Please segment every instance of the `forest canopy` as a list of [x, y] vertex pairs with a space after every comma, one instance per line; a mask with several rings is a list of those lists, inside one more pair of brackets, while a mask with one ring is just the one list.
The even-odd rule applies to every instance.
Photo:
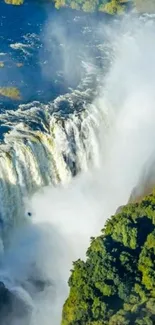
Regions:
[[4, 3], [15, 5], [20, 5], [24, 3], [24, 0], [3, 0], [6, 2]]
[[119, 213], [111, 217], [106, 223], [101, 235], [96, 238], [91, 238], [91, 244], [87, 251], [87, 258], [86, 262], [80, 260], [76, 261], [69, 280], [70, 292], [69, 296], [64, 305], [62, 319], [62, 325], [138, 325], [151, 325], [155, 324], [155, 193], [146, 197], [139, 203], [130, 204], [121, 208]]
[[[70, 7], [77, 10], [82, 10], [86, 12], [91, 12], [98, 11], [107, 13], [112, 15], [117, 14], [121, 14], [129, 8], [131, 7], [135, 7], [140, 12], [155, 12], [155, 1], [153, 0], [37, 0], [42, 2], [48, 2], [46, 1], [53, 3], [56, 8], [58, 9], [62, 7]], [[6, 4], [19, 5], [24, 4], [24, 0], [4, 0]]]

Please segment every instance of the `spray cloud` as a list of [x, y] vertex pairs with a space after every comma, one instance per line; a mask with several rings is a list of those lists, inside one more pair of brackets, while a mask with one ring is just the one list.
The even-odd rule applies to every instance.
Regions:
[[32, 220], [14, 233], [10, 247], [2, 256], [1, 280], [18, 301], [19, 296], [26, 308], [25, 319], [22, 313], [22, 324], [20, 316], [14, 313], [14, 308], [9, 316], [10, 325], [20, 324], [41, 325], [60, 325], [62, 306], [68, 292], [67, 282], [73, 259], [85, 258], [85, 251], [89, 244], [90, 236], [97, 235], [108, 217], [115, 212], [118, 206], [126, 203], [133, 188], [137, 183], [148, 159], [154, 159], [155, 152], [154, 148], [155, 126], [155, 69], [154, 64], [155, 46], [153, 42], [155, 30], [155, 22], [151, 19], [134, 20], [127, 17], [123, 21], [108, 27], [108, 32], [112, 41], [113, 57], [109, 71], [104, 79], [102, 91], [94, 101], [94, 105], [103, 109], [109, 128], [105, 130], [99, 130], [100, 136], [100, 167], [87, 173], [82, 173], [65, 186], [56, 188], [46, 187], [34, 196], [30, 202], [32, 213]]

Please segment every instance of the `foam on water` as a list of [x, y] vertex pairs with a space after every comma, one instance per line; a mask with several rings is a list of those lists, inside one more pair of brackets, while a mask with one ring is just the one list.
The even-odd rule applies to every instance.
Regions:
[[[89, 87], [85, 90], [81, 88], [59, 97], [53, 102], [46, 105], [36, 102], [26, 105], [20, 105], [17, 111], [7, 111], [1, 115], [1, 125], [10, 130], [4, 133], [0, 149], [1, 243], [1, 268], [0, 279], [14, 296], [13, 301], [20, 301], [23, 307], [21, 315], [17, 315], [18, 304], [13, 308], [12, 313], [2, 318], [3, 324], [50, 325], [59, 325], [61, 320], [61, 312], [63, 304], [68, 292], [67, 282], [73, 259], [84, 258], [91, 235], [96, 235], [104, 224], [106, 220], [116, 209], [120, 205], [126, 203], [142, 172], [147, 159], [153, 160], [155, 156], [154, 142], [155, 134], [155, 105], [154, 94], [155, 80], [154, 61], [155, 47], [152, 41], [155, 33], [154, 19], [142, 18], [138, 20], [125, 18], [124, 23], [117, 22], [108, 30], [112, 49], [108, 73], [97, 89], [92, 91]], [[88, 81], [90, 76], [94, 75], [94, 66], [84, 64], [88, 72]], [[31, 219], [26, 216], [25, 205], [32, 214]]]

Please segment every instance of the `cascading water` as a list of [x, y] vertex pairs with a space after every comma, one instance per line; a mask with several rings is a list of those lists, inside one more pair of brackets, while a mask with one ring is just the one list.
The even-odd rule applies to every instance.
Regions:
[[1, 114], [1, 125], [11, 129], [5, 134], [3, 134], [3, 141], [0, 146], [0, 198], [2, 203], [0, 209], [1, 223], [2, 225], [1, 230], [5, 242], [8, 228], [14, 226], [16, 227], [22, 220], [21, 215], [26, 216], [26, 211], [24, 211], [24, 198], [30, 198], [36, 191], [45, 186], [51, 185], [55, 186], [58, 184], [65, 184], [70, 181], [72, 177], [76, 175], [81, 171], [88, 171], [90, 167], [98, 167], [100, 159], [99, 136], [99, 130], [101, 125], [106, 128], [106, 113], [92, 104], [87, 105], [87, 108], [81, 107], [81, 111], [76, 111], [70, 114], [64, 116], [60, 113], [54, 111], [54, 108], [66, 100], [67, 103], [68, 95], [56, 99], [54, 103], [46, 105], [42, 105], [39, 103], [34, 103], [26, 105], [21, 105], [17, 111], [8, 111], [4, 114]]
[[[154, 19], [140, 18], [134, 27], [129, 28], [130, 24], [128, 18], [124, 23], [116, 22], [115, 28], [111, 27], [110, 36], [114, 37], [110, 67], [106, 77], [96, 92], [89, 90], [83, 92], [79, 89], [67, 95], [58, 97], [54, 102], [46, 105], [36, 102], [26, 105], [20, 105], [17, 111], [7, 111], [1, 115], [1, 127], [5, 129], [0, 147], [0, 191], [1, 259], [0, 280], [6, 288], [0, 287], [1, 292], [8, 290], [6, 309], [3, 304], [0, 308], [2, 325], [60, 325], [62, 307], [68, 291], [67, 284], [69, 273], [73, 260], [84, 256], [88, 245], [90, 236], [96, 234], [103, 226], [106, 219], [110, 214], [114, 213], [119, 205], [126, 203], [134, 186], [142, 173], [143, 167], [150, 156], [154, 156], [155, 119], [154, 92], [155, 81], [154, 60], [155, 47], [152, 43], [154, 32]], [[28, 218], [25, 211], [29, 205], [32, 212], [32, 217]], [[35, 194], [39, 189], [44, 189]], [[120, 40], [120, 29], [122, 38]], [[59, 184], [64, 186], [55, 186]]]

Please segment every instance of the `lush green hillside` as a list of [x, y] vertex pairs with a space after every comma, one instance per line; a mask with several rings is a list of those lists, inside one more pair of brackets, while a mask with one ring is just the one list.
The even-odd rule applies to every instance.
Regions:
[[120, 213], [110, 218], [107, 222], [100, 237], [91, 239], [91, 244], [87, 252], [87, 258], [86, 262], [79, 260], [74, 263], [74, 268], [69, 280], [70, 292], [69, 297], [66, 302], [63, 309], [63, 314], [62, 325], [155, 325], [155, 195], [149, 195], [140, 202], [128, 205], [122, 208]]

